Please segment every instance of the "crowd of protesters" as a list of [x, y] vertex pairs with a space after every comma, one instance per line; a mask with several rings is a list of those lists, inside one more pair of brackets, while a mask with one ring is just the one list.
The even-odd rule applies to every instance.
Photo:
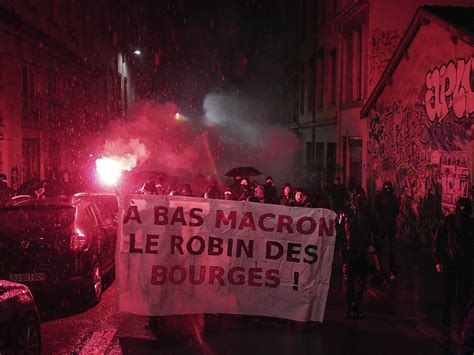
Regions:
[[[342, 266], [344, 292], [347, 318], [358, 319], [363, 317], [360, 307], [369, 273], [373, 283], [378, 286], [384, 286], [396, 283], [398, 277], [397, 258], [397, 231], [399, 227], [397, 223], [402, 207], [390, 181], [385, 182], [382, 189], [369, 200], [364, 189], [359, 185], [352, 183], [346, 187], [337, 176], [323, 192], [317, 194], [293, 187], [291, 183], [285, 182], [279, 190], [275, 185], [272, 176], [266, 176], [262, 183], [247, 177], [236, 176], [229, 185], [221, 190], [216, 181], [211, 181], [203, 192], [198, 192], [197, 197], [275, 204], [298, 207], [315, 208], [328, 208], [337, 212], [336, 227], [337, 231], [335, 261]], [[453, 213], [441, 219], [435, 226], [432, 237], [433, 247], [433, 258], [436, 270], [444, 275], [446, 282], [442, 284], [440, 291], [444, 294], [444, 320], [446, 324], [461, 330], [465, 310], [469, 309], [474, 315], [474, 223], [470, 216], [472, 211], [470, 198], [460, 198]], [[147, 181], [138, 192], [146, 194], [164, 194], [188, 196], [194, 196], [190, 184], [182, 184], [175, 188], [164, 188], [163, 184]]]
[[227, 186], [220, 188], [217, 181], [210, 181], [203, 191], [198, 191], [194, 194], [191, 184], [187, 183], [174, 183], [164, 182], [159, 179], [157, 181], [150, 179], [144, 183], [137, 192], [144, 194], [190, 196], [216, 199], [220, 199], [273, 204], [297, 207], [313, 207], [334, 209], [331, 198], [327, 193], [316, 194], [302, 189], [298, 187], [294, 187], [288, 182], [282, 185], [281, 191], [278, 191], [271, 176], [267, 176], [263, 183], [253, 180], [248, 177], [235, 176]]
[[[404, 210], [390, 181], [385, 182], [382, 189], [369, 200], [363, 188], [352, 182], [346, 187], [338, 176], [321, 192], [317, 193], [306, 191], [287, 182], [277, 189], [271, 176], [266, 176], [263, 182], [244, 176], [233, 176], [231, 182], [222, 189], [216, 180], [203, 185], [204, 177], [200, 178], [201, 183], [194, 183], [195, 194], [190, 183], [179, 183], [179, 179], [149, 179], [135, 192], [145, 194], [191, 196], [197, 197], [282, 205], [291, 207], [326, 208], [333, 210], [337, 213], [335, 263], [342, 266], [344, 293], [348, 318], [358, 319], [363, 317], [360, 307], [369, 273], [373, 284], [380, 286], [395, 283], [398, 276], [396, 252], [397, 235], [404, 232], [397, 221]], [[438, 220], [430, 222], [433, 260], [437, 272], [443, 275], [445, 280], [440, 291], [443, 295], [443, 323], [461, 330], [463, 320], [466, 335], [462, 339], [462, 347], [474, 350], [474, 225], [470, 198], [460, 198], [457, 202], [454, 211], [444, 218], [440, 211]], [[9, 187], [6, 175], [0, 172], [0, 209], [15, 196], [29, 196], [34, 199], [46, 197], [66, 197], [78, 191], [67, 169], [56, 182], [34, 181], [14, 189]], [[437, 206], [430, 190], [425, 205], [425, 209], [432, 209]]]
[[81, 192], [77, 183], [73, 181], [73, 178], [68, 170], [64, 170], [59, 177], [55, 177], [50, 180], [46, 180], [32, 179], [18, 186], [14, 186], [13, 182], [9, 184], [6, 174], [0, 172], [0, 208], [4, 207], [10, 203], [28, 198], [31, 199], [42, 199], [47, 197], [54, 198], [68, 199], [72, 195], [77, 192]]

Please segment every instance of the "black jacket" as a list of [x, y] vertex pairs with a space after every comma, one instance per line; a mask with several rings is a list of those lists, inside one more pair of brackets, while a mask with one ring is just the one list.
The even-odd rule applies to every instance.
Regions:
[[434, 240], [432, 253], [435, 264], [449, 264], [454, 262], [465, 263], [471, 264], [474, 260], [474, 221], [472, 218], [468, 217], [462, 219], [456, 224], [456, 216], [452, 214], [441, 221], [436, 232]]
[[343, 254], [343, 259], [344, 263], [357, 260], [368, 260], [368, 249], [371, 243], [371, 222], [370, 211], [367, 209], [357, 209], [352, 206], [348, 206], [339, 215], [337, 222], [338, 226], [337, 231], [342, 234], [341, 238]]
[[395, 225], [396, 219], [399, 213], [400, 209], [400, 205], [398, 200], [395, 195], [382, 192], [381, 194], [377, 195], [374, 201], [374, 211], [376, 215], [381, 228], [392, 227]]

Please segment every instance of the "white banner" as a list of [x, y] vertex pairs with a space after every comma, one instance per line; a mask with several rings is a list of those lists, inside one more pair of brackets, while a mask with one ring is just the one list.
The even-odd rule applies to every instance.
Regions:
[[175, 196], [133, 195], [121, 199], [123, 224], [119, 227], [119, 240], [116, 251], [119, 309], [137, 314], [155, 316], [164, 315], [214, 313], [260, 315], [303, 321], [323, 321], [330, 280], [335, 240], [335, 212], [325, 209], [309, 209], [257, 203], [206, 199]]

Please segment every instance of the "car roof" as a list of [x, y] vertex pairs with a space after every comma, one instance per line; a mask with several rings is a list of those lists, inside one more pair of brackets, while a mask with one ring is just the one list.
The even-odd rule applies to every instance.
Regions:
[[45, 198], [43, 199], [32, 199], [22, 200], [17, 202], [12, 205], [6, 206], [5, 209], [14, 209], [23, 207], [30, 208], [40, 208], [44, 207], [45, 208], [54, 207], [58, 208], [65, 207], [74, 207], [70, 202], [63, 199], [55, 198]]

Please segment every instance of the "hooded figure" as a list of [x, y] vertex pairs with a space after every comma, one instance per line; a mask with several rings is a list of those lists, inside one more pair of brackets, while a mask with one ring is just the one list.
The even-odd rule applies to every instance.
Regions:
[[267, 176], [265, 179], [265, 183], [264, 187], [265, 191], [265, 195], [267, 202], [267, 203], [278, 204], [279, 202], [277, 194], [276, 188], [273, 184], [273, 180], [271, 176]]
[[471, 295], [472, 288], [474, 285], [474, 225], [473, 220], [470, 216], [472, 212], [471, 199], [462, 197], [457, 200], [454, 212], [441, 221], [436, 232], [433, 244], [433, 257], [437, 272], [442, 273], [445, 277], [443, 288], [444, 297], [443, 320], [445, 324], [451, 324], [455, 332], [459, 332], [464, 312]]
[[342, 252], [344, 279], [344, 291], [346, 303], [347, 318], [358, 319], [363, 318], [360, 308], [360, 304], [362, 300], [365, 288], [366, 280], [369, 268], [369, 249], [371, 246], [371, 218], [369, 210], [366, 206], [366, 196], [365, 191], [361, 188], [357, 188], [352, 194], [349, 206], [339, 213], [336, 223], [341, 227], [335, 229], [342, 235], [338, 236], [342, 242]]
[[374, 211], [377, 222], [377, 227], [376, 248], [379, 255], [384, 255], [384, 252], [381, 247], [385, 244], [388, 248], [388, 255], [389, 279], [391, 282], [395, 282], [397, 277], [396, 256], [396, 220], [400, 210], [400, 205], [398, 199], [394, 194], [393, 190], [393, 186], [390, 181], [386, 181], [383, 186], [383, 189], [381, 193], [377, 195], [374, 201]]
[[248, 198], [253, 196], [253, 193], [250, 186], [250, 181], [247, 177], [243, 177], [240, 181], [240, 189], [238, 195], [238, 200], [240, 201], [244, 201], [248, 200]]

